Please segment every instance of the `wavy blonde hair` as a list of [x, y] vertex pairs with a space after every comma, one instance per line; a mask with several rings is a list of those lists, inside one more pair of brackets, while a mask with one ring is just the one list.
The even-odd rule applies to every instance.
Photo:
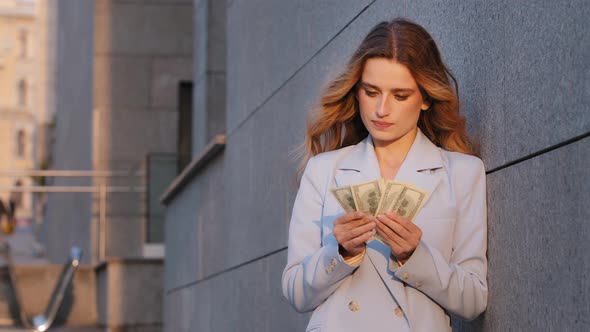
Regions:
[[443, 62], [435, 42], [428, 32], [421, 26], [405, 19], [398, 18], [388, 22], [381, 22], [372, 29], [355, 52], [341, 74], [327, 85], [320, 98], [318, 106], [313, 109], [307, 123], [307, 134], [302, 149], [302, 162], [297, 173], [298, 177], [309, 159], [317, 154], [356, 144], [365, 138], [368, 133], [361, 119], [356, 95], [366, 60], [372, 58], [384, 58], [393, 60], [407, 67], [415, 79], [424, 99], [430, 104], [429, 109], [421, 112], [417, 125], [434, 144], [447, 150], [476, 155], [474, 148], [466, 133], [465, 118], [459, 114], [458, 85], [455, 78]]

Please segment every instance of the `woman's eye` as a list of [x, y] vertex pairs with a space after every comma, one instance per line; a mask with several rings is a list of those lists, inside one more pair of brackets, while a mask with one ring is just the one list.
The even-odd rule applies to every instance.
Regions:
[[378, 93], [374, 91], [365, 90], [365, 94], [369, 97], [375, 97]]
[[395, 95], [396, 100], [403, 101], [407, 99], [409, 97], [406, 95]]

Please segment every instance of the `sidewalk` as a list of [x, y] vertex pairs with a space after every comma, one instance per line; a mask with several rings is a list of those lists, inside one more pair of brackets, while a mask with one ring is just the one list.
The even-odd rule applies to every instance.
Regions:
[[[0, 232], [0, 242], [6, 242], [10, 247], [10, 253], [13, 265], [45, 265], [51, 263], [43, 257], [37, 257], [34, 253], [34, 240], [33, 229], [32, 225], [27, 227], [17, 227], [13, 234], [7, 235]], [[7, 263], [6, 250], [2, 250], [4, 246], [0, 245], [1, 254], [0, 255], [0, 265], [6, 265]]]

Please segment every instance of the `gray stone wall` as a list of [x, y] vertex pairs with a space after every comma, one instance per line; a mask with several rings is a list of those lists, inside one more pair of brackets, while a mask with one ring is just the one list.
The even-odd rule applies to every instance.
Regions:
[[455, 322], [455, 330], [505, 331], [510, 330], [584, 330], [590, 328], [590, 303], [588, 286], [589, 212], [583, 205], [589, 201], [587, 160], [589, 149], [590, 118], [587, 106], [590, 102], [588, 51], [589, 47], [588, 20], [590, 6], [584, 1], [489, 2], [439, 1], [243, 1], [226, 1], [227, 47], [226, 150], [200, 173], [168, 206], [166, 221], [166, 254], [164, 331], [303, 331], [308, 318], [293, 311], [282, 297], [280, 278], [285, 262], [288, 224], [296, 189], [290, 181], [297, 165], [290, 153], [303, 141], [305, 113], [316, 100], [321, 87], [335, 75], [373, 25], [400, 15], [419, 22], [433, 34], [446, 62], [459, 81], [462, 109], [468, 120], [469, 133], [479, 145], [488, 174], [489, 272], [490, 299], [487, 312], [473, 323]]
[[[48, 3], [50, 10], [55, 17], [55, 29], [50, 37], [56, 43], [54, 56], [50, 56], [51, 66], [56, 71], [53, 86], [48, 86], [49, 109], [56, 109], [56, 129], [52, 169], [63, 170], [88, 170], [92, 168], [92, 111], [93, 39], [79, 36], [92, 36], [94, 29], [93, 24], [94, 0], [60, 0]], [[61, 263], [69, 256], [69, 248], [75, 245], [80, 247], [85, 251], [81, 262], [88, 263], [92, 252], [91, 239], [91, 194], [56, 193], [48, 195], [43, 230], [40, 234], [47, 250], [47, 256], [52, 262]], [[72, 179], [56, 178], [52, 183], [56, 185], [90, 185], [88, 179]]]

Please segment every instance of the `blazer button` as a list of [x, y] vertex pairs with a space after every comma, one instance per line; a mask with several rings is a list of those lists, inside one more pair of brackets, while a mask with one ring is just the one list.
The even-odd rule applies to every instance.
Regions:
[[395, 315], [399, 317], [403, 317], [404, 314], [401, 308], [399, 306], [394, 309], [394, 311]]
[[408, 273], [404, 273], [402, 277], [405, 281], [406, 280], [409, 279], [410, 275]]
[[420, 287], [424, 285], [423, 284], [422, 282], [416, 282], [415, 285], [416, 287]]
[[348, 307], [350, 311], [355, 312], [360, 310], [360, 306], [355, 300], [349, 302]]

